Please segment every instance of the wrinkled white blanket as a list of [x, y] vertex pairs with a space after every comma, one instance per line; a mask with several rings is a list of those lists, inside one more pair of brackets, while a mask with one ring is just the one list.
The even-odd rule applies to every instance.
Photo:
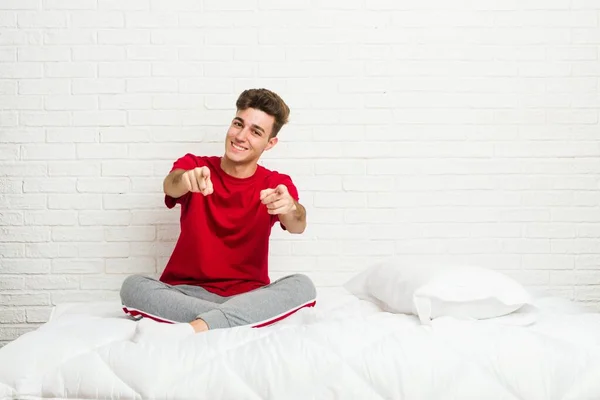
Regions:
[[535, 307], [527, 307], [507, 317], [484, 321], [468, 321], [445, 318], [435, 319], [431, 327], [421, 326], [417, 317], [383, 312], [371, 303], [359, 300], [341, 289], [320, 290], [316, 308], [303, 310], [273, 326], [256, 329], [243, 327], [188, 335], [175, 341], [167, 336], [135, 341], [138, 323], [125, 317], [116, 303], [57, 306], [50, 322], [0, 349], [0, 399], [28, 399], [49, 398], [72, 399], [303, 399], [471, 399], [482, 400], [552, 399], [571, 400], [600, 399], [600, 314], [581, 311], [552, 298], [538, 300]]

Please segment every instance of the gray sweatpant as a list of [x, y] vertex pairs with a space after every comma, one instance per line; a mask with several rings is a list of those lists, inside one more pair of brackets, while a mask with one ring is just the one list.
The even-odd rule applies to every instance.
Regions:
[[168, 322], [190, 322], [198, 318], [204, 320], [210, 329], [217, 329], [245, 325], [264, 326], [282, 319], [303, 307], [315, 305], [316, 290], [310, 278], [300, 273], [279, 279], [266, 286], [244, 293], [228, 297], [223, 297], [208, 291], [199, 286], [185, 285], [169, 285], [152, 278], [140, 275], [129, 276], [123, 282], [120, 293], [124, 311], [133, 316], [143, 316]]

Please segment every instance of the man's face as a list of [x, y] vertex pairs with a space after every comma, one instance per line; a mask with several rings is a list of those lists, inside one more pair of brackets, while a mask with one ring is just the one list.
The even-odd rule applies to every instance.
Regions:
[[238, 111], [227, 132], [225, 146], [225, 156], [231, 161], [237, 164], [244, 164], [257, 162], [263, 151], [270, 149], [277, 143], [277, 138], [270, 138], [274, 121], [274, 117], [258, 109], [249, 108], [247, 109]]

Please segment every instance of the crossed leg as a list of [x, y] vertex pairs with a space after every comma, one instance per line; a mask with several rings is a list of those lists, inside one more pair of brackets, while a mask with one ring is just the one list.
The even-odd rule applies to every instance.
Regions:
[[[162, 322], [191, 322], [196, 331], [248, 325], [258, 327], [269, 325], [282, 319], [307, 306], [314, 306], [316, 299], [316, 290], [311, 280], [306, 275], [294, 274], [277, 280], [268, 285], [249, 292], [229, 297], [222, 297], [197, 286], [185, 285], [169, 285], [149, 277], [138, 275], [129, 276], [123, 283], [120, 293], [124, 311], [134, 317], [142, 316]], [[205, 325], [206, 329], [201, 328]]]

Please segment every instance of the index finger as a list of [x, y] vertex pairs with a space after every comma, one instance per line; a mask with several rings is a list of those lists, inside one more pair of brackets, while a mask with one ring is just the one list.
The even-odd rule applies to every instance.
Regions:
[[260, 192], [260, 199], [261, 201], [268, 196], [275, 192], [276, 189], [274, 189], [268, 188], [270, 189], [265, 189]]
[[210, 169], [207, 167], [205, 166], [201, 168], [201, 176], [205, 179], [210, 177]]
[[276, 187], [276, 192], [281, 195], [286, 194], [288, 191], [287, 185], [281, 184]]

